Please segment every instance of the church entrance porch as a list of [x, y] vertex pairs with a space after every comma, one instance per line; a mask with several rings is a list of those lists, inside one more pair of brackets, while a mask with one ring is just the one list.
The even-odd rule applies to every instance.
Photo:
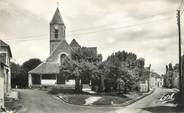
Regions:
[[74, 87], [75, 85], [75, 80], [73, 79], [67, 80], [60, 74], [29, 74], [29, 87], [31, 88], [36, 87], [53, 86], [57, 86], [60, 87], [58, 86], [66, 87], [64, 86], [70, 87]]
[[46, 75], [41, 75], [41, 85], [48, 86], [56, 85], [57, 83], [57, 74], [44, 74]]
[[54, 86], [58, 84], [63, 84], [65, 83], [61, 81], [66, 81], [62, 79], [64, 78], [61, 79], [61, 77], [59, 77], [59, 74], [29, 74], [29, 87], [34, 87], [49, 86]]

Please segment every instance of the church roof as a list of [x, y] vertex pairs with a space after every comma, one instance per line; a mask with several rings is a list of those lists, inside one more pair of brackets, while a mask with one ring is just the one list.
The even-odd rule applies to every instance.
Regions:
[[42, 63], [34, 69], [28, 72], [31, 74], [58, 74], [59, 72], [59, 64], [57, 63], [43, 62], [45, 63]]
[[52, 24], [63, 24], [64, 26], [64, 22], [61, 15], [60, 14], [59, 8], [57, 8], [55, 13], [53, 17], [51, 22], [49, 23]]
[[74, 38], [70, 44], [71, 47], [76, 47], [80, 48], [81, 47], [75, 39]]
[[5, 47], [9, 50], [8, 51], [9, 54], [11, 58], [12, 56], [12, 55], [11, 51], [10, 46], [1, 40], [0, 41], [0, 47]]

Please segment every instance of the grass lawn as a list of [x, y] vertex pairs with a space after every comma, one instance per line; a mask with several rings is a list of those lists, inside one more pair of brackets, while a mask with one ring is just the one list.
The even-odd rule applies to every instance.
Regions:
[[56, 87], [52, 88], [52, 89], [48, 91], [48, 93], [56, 95], [59, 94], [89, 94], [85, 92], [80, 91], [82, 92], [76, 92], [75, 89], [66, 89], [62, 87], [63, 88], [59, 88]]
[[[108, 96], [99, 96], [102, 98], [98, 100], [95, 102], [91, 104], [94, 105], [112, 105], [112, 101], [113, 103], [114, 104], [121, 104], [131, 99], [124, 97]], [[62, 96], [62, 99], [66, 102], [71, 104], [80, 105], [85, 105], [86, 101], [86, 98], [87, 100], [90, 96], [91, 98], [91, 95], [83, 95], [79, 94], [81, 95], [66, 95]]]
[[95, 105], [108, 105], [117, 104], [121, 104], [131, 99], [128, 99], [130, 98], [124, 97], [110, 96], [102, 96], [102, 98], [92, 104]]
[[90, 97], [90, 95], [84, 95], [78, 94], [80, 95], [65, 95], [63, 96], [63, 100], [68, 103], [78, 105], [83, 105], [87, 102], [84, 100]]
[[91, 94], [84, 92], [76, 92], [75, 89], [56, 88], [52, 88], [49, 92], [51, 94], [57, 95], [60, 96], [61, 99], [68, 103], [78, 105], [85, 105], [86, 103], [86, 99], [90, 98], [91, 97], [97, 96], [98, 97], [102, 97], [96, 101], [95, 101], [90, 105], [107, 105], [118, 104], [122, 104], [127, 101], [131, 99], [133, 99], [133, 97], [141, 96], [139, 94], [135, 92], [132, 94], [131, 93], [128, 95], [132, 95], [131, 96], [126, 95], [126, 96], [122, 94], [117, 94], [117, 92], [115, 93], [116, 92], [108, 93]]

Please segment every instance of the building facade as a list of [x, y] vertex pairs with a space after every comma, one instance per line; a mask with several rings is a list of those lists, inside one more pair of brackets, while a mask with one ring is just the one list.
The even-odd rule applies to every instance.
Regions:
[[149, 70], [151, 69], [148, 67], [147, 66], [144, 70], [143, 76], [145, 77], [140, 81], [140, 91], [142, 92], [146, 92], [150, 90], [152, 90], [156, 88], [163, 87], [163, 81], [164, 83], [163, 78], [163, 77], [158, 74]]
[[11, 77], [10, 62], [11, 57], [12, 59], [12, 55], [11, 51], [10, 46], [1, 40], [0, 41], [0, 108], [1, 106], [4, 107], [4, 97], [7, 96], [10, 91], [11, 87]]
[[[63, 58], [67, 56], [69, 59], [71, 56], [71, 52], [74, 50], [81, 48], [81, 46], [74, 38], [70, 44], [66, 41], [65, 33], [66, 29], [66, 27], [60, 13], [59, 9], [57, 8], [53, 17], [50, 23], [50, 56], [42, 63], [34, 69], [29, 72], [28, 83], [29, 81], [29, 87], [34, 87], [39, 86], [37, 87], [48, 85], [57, 85], [65, 83], [62, 77], [60, 75], [59, 77], [59, 72], [60, 62], [61, 62]], [[91, 51], [95, 54], [97, 55], [97, 48], [95, 47], [87, 47], [85, 48]]]

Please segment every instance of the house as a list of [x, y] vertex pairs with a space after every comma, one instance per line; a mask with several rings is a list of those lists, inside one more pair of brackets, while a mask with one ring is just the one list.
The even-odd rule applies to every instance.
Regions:
[[[5, 87], [5, 83], [4, 85], [5, 79], [4, 81], [5, 74], [5, 70], [7, 69], [4, 69], [8, 66], [6, 64], [1, 61], [0, 64], [0, 107], [3, 107], [4, 109], [4, 99]], [[2, 57], [1, 56], [1, 58], [2, 58]]]
[[150, 90], [152, 90], [156, 88], [163, 87], [163, 77], [158, 74], [149, 70], [151, 69], [149, 67], [145, 67], [143, 75], [143, 77], [141, 77], [140, 84], [140, 91], [142, 92], [146, 92]]
[[[76, 49], [81, 48], [81, 46], [74, 38], [70, 44], [66, 41], [66, 34], [65, 36], [66, 27], [60, 13], [59, 9], [57, 8], [53, 17], [50, 23], [50, 55], [44, 62], [39, 65], [34, 69], [29, 72], [28, 83], [29, 81], [29, 87], [37, 87], [51, 85], [51, 86], [56, 85], [64, 84], [68, 81], [65, 81], [63, 77], [59, 75], [59, 70], [60, 64], [65, 57], [71, 58], [71, 52]], [[85, 47], [94, 54], [97, 55], [97, 48], [95, 47]]]
[[163, 77], [158, 74], [154, 72], [151, 72], [150, 77], [150, 88], [153, 88], [151, 89], [156, 88], [163, 87]]
[[11, 87], [11, 78], [10, 63], [10, 59], [12, 58], [12, 54], [11, 51], [10, 46], [1, 40], [0, 41], [0, 108], [1, 106], [4, 107], [4, 97], [7, 96], [10, 91]]

